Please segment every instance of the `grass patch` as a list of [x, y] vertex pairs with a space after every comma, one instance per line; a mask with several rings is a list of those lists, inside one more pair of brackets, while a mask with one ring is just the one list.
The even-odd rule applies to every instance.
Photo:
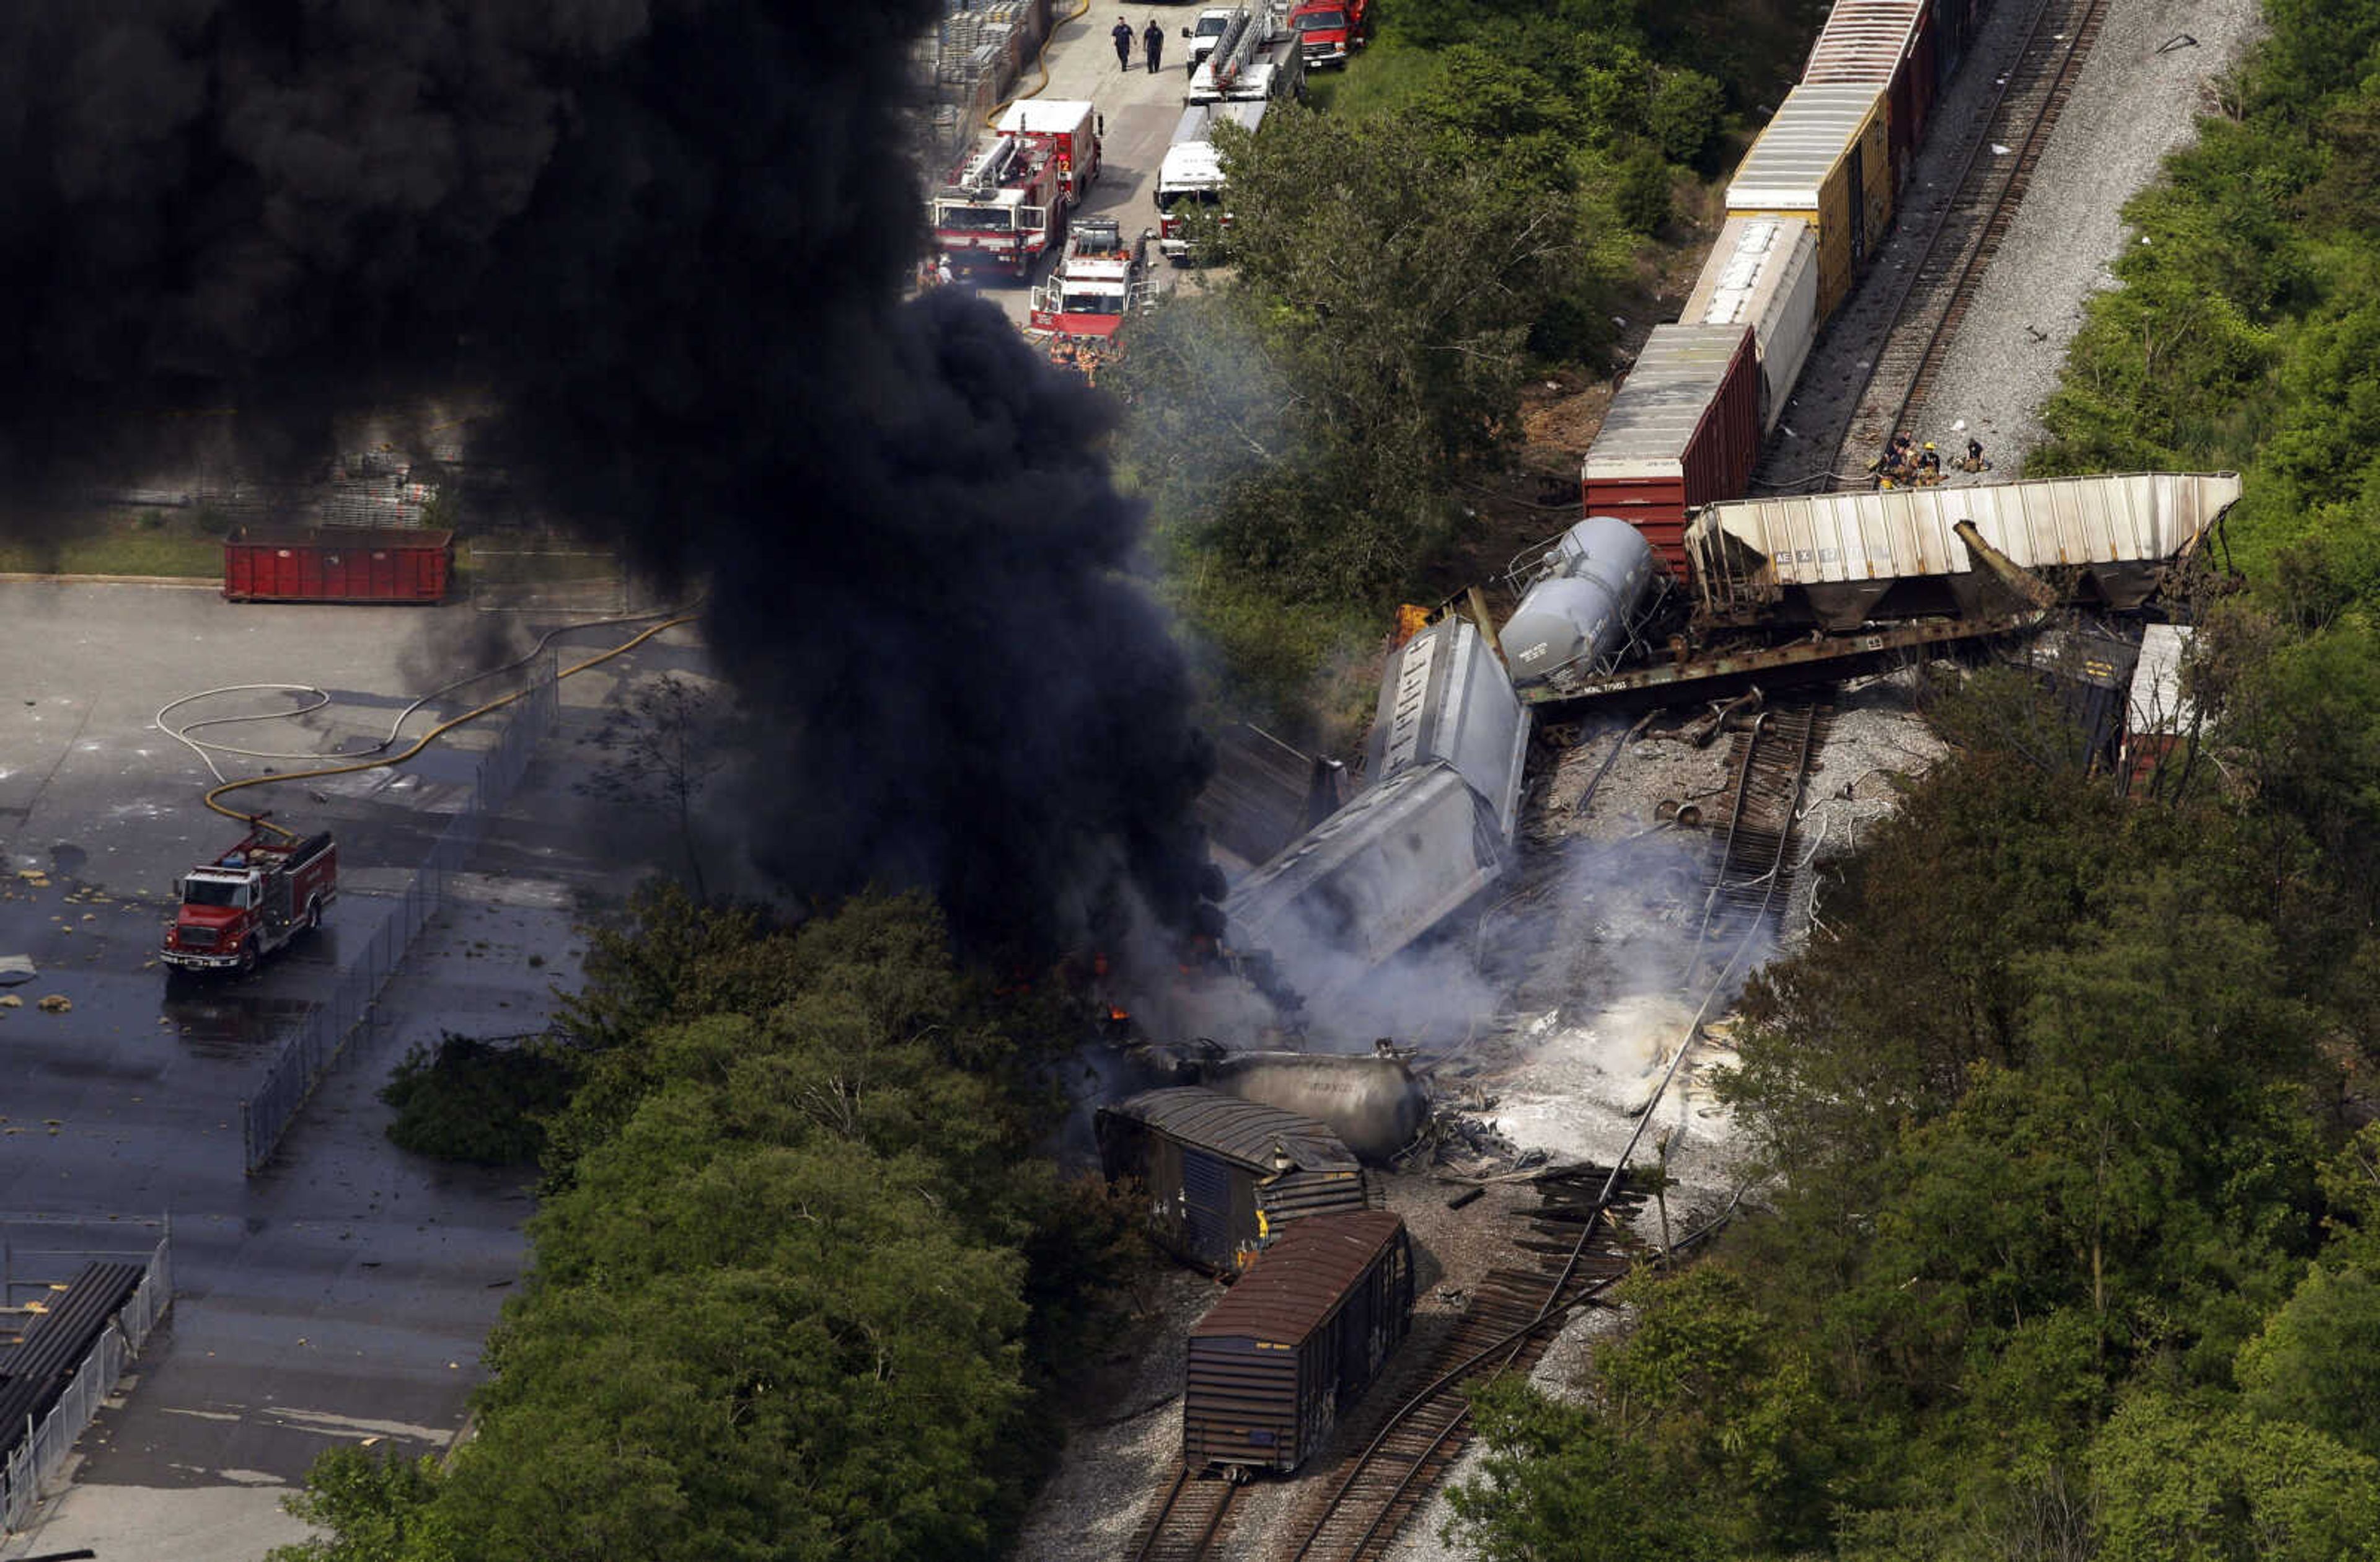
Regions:
[[487, 1165], [534, 1165], [545, 1147], [544, 1117], [566, 1105], [577, 1076], [565, 1056], [535, 1043], [501, 1047], [448, 1032], [434, 1051], [416, 1043], [378, 1094], [397, 1111], [386, 1132], [399, 1147], [439, 1159]]
[[0, 573], [219, 578], [223, 567], [222, 542], [201, 524], [205, 512], [184, 510], [108, 511], [85, 516], [59, 518], [45, 523], [37, 536], [21, 528], [0, 543]]

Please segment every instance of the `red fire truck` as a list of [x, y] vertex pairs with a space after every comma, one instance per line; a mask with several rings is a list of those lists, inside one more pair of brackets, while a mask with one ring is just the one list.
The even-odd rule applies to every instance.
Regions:
[[1023, 100], [1009, 106], [989, 139], [978, 144], [928, 203], [935, 248], [956, 269], [1003, 268], [1020, 279], [1027, 276], [1042, 252], [1063, 242], [1070, 214], [1099, 171], [1099, 118], [1090, 103]]
[[1101, 343], [1111, 337], [1128, 313], [1149, 304], [1153, 288], [1147, 274], [1147, 250], [1152, 233], [1146, 229], [1130, 240], [1125, 239], [1115, 216], [1099, 216], [1078, 220], [1071, 233], [1061, 263], [1047, 283], [1036, 289], [1031, 302], [1030, 327], [1033, 332]]
[[321, 924], [324, 909], [335, 898], [337, 864], [334, 839], [328, 831], [299, 839], [261, 823], [236, 846], [178, 881], [178, 911], [165, 928], [161, 958], [169, 967], [188, 970], [252, 970], [261, 959]]
[[1354, 51], [1362, 46], [1368, 37], [1368, 0], [1301, 0], [1291, 13], [1290, 24], [1297, 32], [1305, 64], [1310, 67], [1334, 65], [1343, 67]]

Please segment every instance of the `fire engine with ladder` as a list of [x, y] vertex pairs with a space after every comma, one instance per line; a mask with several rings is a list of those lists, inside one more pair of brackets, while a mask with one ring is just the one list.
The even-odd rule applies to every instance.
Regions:
[[1148, 273], [1148, 250], [1155, 232], [1146, 228], [1127, 241], [1114, 215], [1084, 218], [1075, 224], [1060, 263], [1048, 281], [1033, 292], [1028, 331], [1103, 353], [1111, 349], [1115, 332], [1128, 315], [1151, 306], [1155, 285]]
[[1099, 171], [1099, 117], [1089, 102], [1026, 102], [1014, 103], [1003, 114], [990, 137], [973, 149], [928, 203], [936, 250], [955, 269], [1003, 268], [1021, 280], [1027, 276], [1042, 253], [1062, 242], [1071, 214]]

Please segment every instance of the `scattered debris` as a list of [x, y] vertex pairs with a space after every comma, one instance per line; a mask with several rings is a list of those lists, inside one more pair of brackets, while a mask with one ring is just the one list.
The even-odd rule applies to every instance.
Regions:
[[53, 994], [41, 997], [36, 1007], [42, 1012], [59, 1014], [69, 1012], [72, 1007], [71, 1000], [64, 995]]
[[30, 981], [38, 973], [30, 956], [22, 955], [0, 956], [0, 987], [13, 987]]

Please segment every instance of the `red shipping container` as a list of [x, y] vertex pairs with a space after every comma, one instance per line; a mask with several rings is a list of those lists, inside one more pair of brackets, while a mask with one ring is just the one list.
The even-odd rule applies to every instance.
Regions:
[[1615, 397], [1583, 467], [1584, 513], [1617, 517], [1635, 527], [1678, 580], [1691, 583], [1684, 535], [1688, 513], [1699, 506], [1742, 497], [1758, 455], [1761, 435], [1760, 384], [1752, 330], [1748, 325], [1658, 325]]
[[433, 604], [443, 601], [452, 573], [454, 531], [408, 529], [326, 528], [251, 537], [244, 528], [225, 540], [223, 595], [230, 601]]

